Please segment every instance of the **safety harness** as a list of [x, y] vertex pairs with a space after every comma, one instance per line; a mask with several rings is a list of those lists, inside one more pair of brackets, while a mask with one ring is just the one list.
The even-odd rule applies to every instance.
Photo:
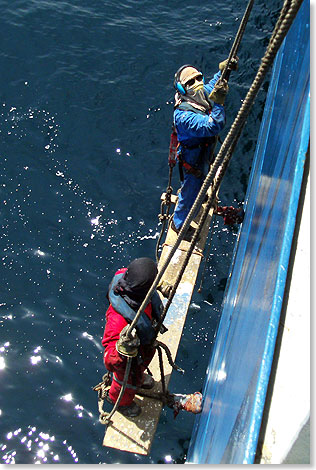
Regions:
[[[203, 173], [201, 169], [191, 165], [183, 158], [183, 150], [186, 149], [190, 149], [190, 150], [198, 148], [200, 149], [199, 158], [199, 162], [202, 162], [204, 156], [208, 150], [209, 146], [214, 144], [215, 140], [215, 137], [206, 138], [203, 142], [199, 142], [198, 144], [189, 145], [182, 143], [178, 142], [177, 131], [174, 123], [173, 125], [170, 139], [169, 152], [168, 163], [169, 161], [169, 166], [174, 167], [178, 159], [180, 179], [182, 183], [184, 179], [183, 171], [183, 167], [187, 172], [187, 173], [192, 174], [198, 178], [203, 178]], [[190, 111], [195, 113], [205, 115], [205, 113], [199, 110], [193, 106], [185, 102], [183, 102], [175, 107], [184, 111]]]
[[[152, 312], [152, 319], [151, 321], [144, 311], [137, 322], [136, 330], [142, 344], [150, 344], [155, 338], [157, 333], [155, 329], [162, 314], [163, 306], [158, 294], [155, 290], [151, 298]], [[114, 276], [109, 287], [108, 298], [113, 308], [122, 315], [125, 320], [130, 324], [134, 320], [136, 313], [120, 295], [116, 294], [115, 288], [119, 280], [123, 277], [124, 273], [121, 273]], [[166, 331], [164, 325], [162, 332]]]

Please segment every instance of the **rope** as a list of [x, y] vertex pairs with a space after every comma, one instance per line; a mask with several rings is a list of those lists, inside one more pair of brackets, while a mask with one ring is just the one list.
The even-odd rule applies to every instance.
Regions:
[[[125, 391], [129, 374], [131, 368], [132, 358], [128, 358], [128, 360], [120, 392], [115, 404], [110, 413], [108, 413], [103, 410], [104, 400], [106, 396], [106, 389], [111, 385], [111, 377], [109, 371], [102, 377], [102, 381], [92, 389], [98, 392], [98, 400], [99, 420], [101, 424], [107, 425], [111, 423], [111, 418], [118, 408], [122, 397]], [[167, 345], [159, 341], [155, 341], [154, 346], [157, 350], [159, 358], [160, 375], [161, 375], [162, 392], [156, 396], [151, 396], [149, 397], [162, 400], [164, 404], [168, 403], [170, 395], [166, 387], [162, 354], [162, 350], [164, 350], [166, 354], [169, 363], [174, 370], [184, 373], [184, 370], [177, 366], [173, 361], [171, 353]], [[140, 395], [145, 394], [139, 390], [136, 394]], [[147, 371], [152, 375], [148, 368]]]
[[[241, 22], [228, 58], [227, 63], [221, 74], [221, 79], [226, 79], [228, 80], [231, 70], [228, 68], [231, 62], [232, 58], [236, 56], [241, 43], [242, 38], [250, 15], [254, 2], [254, 0], [249, 0], [247, 7]], [[165, 227], [164, 225], [160, 234], [160, 236], [156, 246], [156, 259], [158, 263], [158, 247], [160, 243]], [[211, 161], [213, 158], [214, 153], [218, 140], [218, 136], [215, 136], [215, 139], [211, 153]], [[172, 193], [171, 182], [172, 168], [170, 168], [169, 175], [169, 180], [167, 192], [171, 188]], [[168, 199], [167, 205], [169, 201]]]
[[214, 218], [212, 218], [212, 225], [210, 229], [211, 237], [210, 235], [208, 244], [207, 248], [207, 251], [205, 256], [204, 265], [201, 278], [200, 285], [198, 289], [198, 293], [201, 293], [205, 275], [206, 269], [208, 263], [208, 259], [210, 254], [211, 245], [213, 228], [214, 224]]
[[[176, 241], [165, 261], [161, 267], [153, 283], [127, 331], [127, 335], [130, 335], [138, 320], [148, 303], [154, 291], [158, 285], [171, 260], [184, 237], [195, 215], [199, 210], [205, 198], [207, 191], [211, 187], [210, 192], [197, 228], [194, 233], [186, 256], [178, 276], [175, 284], [172, 289], [157, 328], [157, 333], [167, 312], [197, 240], [202, 229], [209, 211], [215, 201], [217, 192], [233, 153], [235, 147], [260, 88], [289, 29], [292, 24], [303, 1], [304, 0], [285, 0], [284, 4], [264, 55], [255, 78], [237, 115], [204, 181], [195, 201], [188, 214], [180, 230]], [[126, 367], [123, 384], [120, 391], [120, 394], [110, 414], [106, 414], [105, 424], [109, 423], [112, 416], [117, 409], [121, 398], [124, 393], [131, 365], [131, 359], [129, 359]], [[247, 6], [251, 5], [251, 0]]]
[[167, 389], [165, 379], [163, 360], [162, 353], [162, 348], [165, 352], [169, 363], [173, 369], [178, 371], [184, 374], [184, 370], [182, 369], [173, 362], [171, 353], [167, 345], [159, 341], [155, 341], [154, 345], [157, 350], [159, 359], [159, 366], [160, 370], [162, 391], [159, 393], [147, 393], [142, 390], [138, 390], [136, 394], [140, 395], [155, 399], [160, 400], [165, 404], [171, 404], [173, 395]]
[[187, 265], [199, 236], [202, 229], [208, 213], [211, 206], [214, 202], [213, 199], [208, 198], [207, 203], [203, 211], [201, 218], [192, 238], [184, 260], [182, 264], [181, 268], [173, 285], [167, 301], [156, 328], [156, 332], [158, 333], [164, 320], [172, 301]]
[[[216, 194], [218, 190], [238, 140], [245, 124], [251, 108], [263, 81], [296, 15], [303, 0], [295, 0], [290, 3], [286, 1], [281, 11], [279, 20], [276, 25], [271, 37], [266, 51], [256, 76], [251, 86], [232, 126], [221, 147], [219, 152], [210, 168], [198, 195], [179, 233], [178, 238], [185, 233], [195, 214], [201, 206], [209, 187], [212, 186], [198, 226], [193, 236], [186, 256], [171, 292], [157, 327], [158, 331], [166, 315], [180, 281], [197, 240], [205, 222], [208, 212], [215, 201]], [[173, 256], [175, 249], [171, 251], [162, 269], [165, 265]]]
[[264, 79], [280, 47], [282, 42], [288, 31], [301, 5], [303, 0], [295, 0], [291, 2], [286, 1], [283, 7], [278, 21], [270, 39], [268, 47], [262, 60], [256, 76], [237, 115], [231, 127], [211, 168], [209, 173], [205, 179], [202, 187], [200, 193], [205, 194], [213, 179], [217, 170], [226, 154], [233, 142], [240, 128], [244, 125], [254, 101], [258, 93]]
[[[171, 186], [172, 172], [172, 167], [169, 167], [169, 178], [168, 185], [166, 191], [166, 196], [164, 201], [162, 201], [161, 206], [161, 212], [159, 215], [159, 219], [162, 223], [162, 227], [157, 241], [155, 254], [156, 252], [156, 262], [158, 263], [159, 259], [158, 254], [160, 244], [163, 234], [165, 230], [166, 221], [170, 219], [169, 213], [171, 205], [171, 197], [173, 189]], [[164, 206], [167, 205], [167, 209], [165, 214], [164, 212]]]
[[[110, 413], [104, 412], [102, 408], [100, 412], [100, 407], [99, 405], [100, 416], [99, 418], [101, 423], [107, 425], [111, 423], [111, 419], [113, 415], [117, 410], [119, 406], [122, 397], [125, 391], [129, 374], [131, 368], [132, 358], [127, 358], [127, 362], [124, 375], [122, 386], [118, 397]], [[103, 405], [104, 399], [102, 403], [102, 407], [103, 409]]]
[[173, 361], [170, 350], [169, 350], [168, 346], [163, 343], [159, 341], [155, 341], [155, 346], [158, 348], [162, 348], [165, 352], [167, 356], [168, 361], [171, 367], [175, 370], [183, 374], [184, 372], [184, 370], [175, 364]]
[[[205, 189], [203, 196], [197, 197], [196, 203], [191, 209], [187, 217], [178, 234], [177, 240], [159, 271], [152, 285], [138, 311], [133, 321], [127, 331], [127, 335], [130, 335], [132, 330], [135, 326], [140, 316], [144, 310], [150, 299], [154, 291], [158, 285], [172, 258], [181, 242], [184, 238], [192, 220], [193, 220], [196, 207], [198, 210], [202, 204], [206, 191]], [[244, 31], [252, 6], [254, 0], [249, 0], [249, 2], [245, 13], [239, 29], [230, 54], [230, 59], [228, 63], [236, 52], [240, 44], [242, 35]]]
[[[194, 218], [194, 214], [200, 209], [205, 198], [207, 191], [211, 187], [210, 192], [197, 228], [194, 233], [187, 253], [158, 324], [157, 331], [158, 332], [165, 317], [193, 250], [205, 222], [210, 209], [214, 204], [218, 190], [224, 175], [253, 104], [265, 77], [269, 70], [282, 43], [295, 18], [303, 0], [285, 0], [284, 4], [265, 53], [261, 61], [257, 74], [235, 119], [205, 179], [194, 203], [190, 210], [180, 231], [176, 241], [165, 261], [159, 271], [155, 279], [127, 332], [128, 336], [136, 324], [168, 266], [172, 258], [184, 237], [191, 223]], [[102, 414], [102, 423], [109, 424], [113, 415], [117, 409], [126, 387], [131, 365], [131, 358], [128, 358], [123, 381], [119, 396], [111, 412]], [[164, 385], [163, 395], [168, 395]], [[161, 361], [161, 350], [158, 348], [159, 357]], [[252, 0], [248, 3], [248, 8], [252, 1]], [[163, 376], [162, 383], [165, 384]], [[162, 343], [157, 342], [162, 347]], [[163, 368], [161, 370], [163, 374]]]
[[226, 66], [224, 68], [221, 75], [221, 79], [223, 79], [228, 80], [231, 70], [229, 70], [229, 66], [231, 62], [232, 58], [234, 58], [237, 54], [241, 41], [243, 35], [250, 15], [254, 2], [254, 0], [249, 0], [248, 4], [241, 22], [237, 33], [232, 47], [229, 54]]
[[161, 348], [157, 347], [158, 354], [159, 360], [159, 364], [161, 379], [162, 391], [162, 393], [165, 397], [166, 393], [166, 388], [164, 370], [163, 361]]

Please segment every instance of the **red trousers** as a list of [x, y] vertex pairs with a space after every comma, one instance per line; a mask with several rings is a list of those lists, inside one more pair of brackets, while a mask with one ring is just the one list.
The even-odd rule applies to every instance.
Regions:
[[[121, 384], [123, 381], [127, 358], [119, 354], [116, 349], [116, 343], [123, 328], [128, 324], [121, 314], [119, 313], [110, 305], [106, 313], [106, 323], [102, 343], [105, 349], [104, 356], [104, 363], [106, 368], [113, 373], [113, 378], [109, 394], [110, 398], [115, 402], [121, 389]], [[136, 389], [142, 384], [144, 377], [144, 372], [154, 356], [155, 350], [148, 346], [140, 345], [139, 351], [143, 362], [139, 365], [137, 358], [133, 358], [127, 386], [120, 402], [121, 406], [130, 405], [135, 397]], [[151, 319], [151, 303], [145, 308], [145, 312]]]
[[[152, 354], [149, 361], [149, 357], [147, 354], [147, 361], [141, 364], [137, 364], [137, 358], [132, 358], [132, 364], [126, 388], [122, 398], [120, 402], [120, 406], [130, 405], [135, 397], [136, 389], [142, 385], [144, 377], [144, 372], [149, 364], [155, 352], [152, 348]], [[121, 385], [123, 382], [125, 370], [125, 365], [121, 368], [116, 368], [113, 372], [113, 378], [109, 392], [110, 400], [116, 401], [119, 395], [121, 389]]]

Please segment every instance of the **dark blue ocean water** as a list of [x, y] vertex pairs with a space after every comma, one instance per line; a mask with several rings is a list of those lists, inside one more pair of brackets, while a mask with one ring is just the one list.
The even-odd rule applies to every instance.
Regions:
[[[85, 464], [108, 463], [184, 463], [195, 416], [181, 414], [174, 420], [171, 410], [165, 409], [162, 413], [150, 457], [141, 457], [102, 447], [104, 428], [98, 421], [97, 395], [91, 388], [100, 381], [104, 371], [101, 342], [104, 326], [107, 287], [116, 269], [125, 266], [136, 256], [153, 256], [160, 226], [158, 220], [160, 197], [168, 182], [167, 158], [173, 107], [173, 74], [182, 63], [192, 63], [202, 69], [208, 78], [217, 71], [218, 62], [226, 58], [246, 5], [244, 0], [220, 0], [202, 5], [195, 1], [179, 2], [127, 1], [120, 3], [108, 0], [0, 0], [1, 21], [0, 36], [0, 221], [1, 278], [0, 319], [0, 463], [74, 463]], [[176, 361], [187, 371], [184, 376], [173, 374], [169, 390], [187, 393], [202, 389], [205, 372], [211, 354], [237, 229], [224, 227], [221, 219], [215, 221], [211, 249], [202, 292], [194, 294]], [[280, 2], [268, 1], [255, 4], [241, 48], [239, 72], [231, 75], [225, 135], [254, 77], [275, 22]], [[249, 117], [247, 126], [223, 183], [220, 198], [223, 204], [241, 204], [244, 198], [267, 88], [266, 82]], [[173, 184], [176, 190], [179, 181], [175, 172]]]

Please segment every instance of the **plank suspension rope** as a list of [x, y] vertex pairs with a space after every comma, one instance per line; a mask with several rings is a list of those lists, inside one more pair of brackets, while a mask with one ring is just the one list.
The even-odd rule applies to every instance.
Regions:
[[[122, 386], [118, 397], [110, 413], [107, 413], [102, 410], [103, 406], [104, 397], [103, 397], [99, 395], [99, 399], [100, 403], [102, 401], [101, 407], [99, 407], [100, 414], [100, 418], [99, 418], [101, 423], [107, 425], [111, 423], [111, 419], [113, 415], [117, 410], [119, 406], [122, 397], [125, 391], [129, 374], [131, 369], [132, 359], [131, 357], [127, 358], [127, 362], [124, 375]], [[98, 386], [97, 386], [93, 388], [98, 391]], [[102, 391], [102, 383], [99, 385]]]
[[[98, 398], [99, 420], [101, 424], [108, 425], [112, 423], [111, 418], [117, 410], [127, 385], [128, 378], [131, 368], [132, 358], [128, 358], [121, 389], [117, 400], [114, 405], [110, 413], [105, 412], [103, 409], [104, 400], [106, 395], [106, 389], [110, 386], [111, 382], [110, 373], [108, 372], [104, 375], [101, 382], [92, 389], [98, 392]], [[160, 400], [165, 404], [167, 403], [172, 409], [174, 402], [174, 394], [170, 394], [166, 388], [162, 354], [162, 349], [165, 351], [168, 361], [172, 368], [184, 374], [184, 370], [179, 367], [173, 362], [171, 354], [168, 347], [163, 343], [159, 341], [155, 341], [155, 346], [158, 353], [162, 388], [162, 392], [158, 393], [148, 392], [147, 393], [142, 390], [138, 390], [138, 395], [146, 396], [150, 398]]]
[[[222, 72], [221, 79], [228, 80], [231, 71], [229, 67], [232, 60], [237, 54], [246, 26], [255, 0], [249, 0], [246, 10], [244, 14], [237, 33], [235, 37], [234, 42], [229, 54], [227, 62]], [[172, 173], [172, 167], [170, 167], [169, 172], [169, 180], [166, 192], [166, 196], [165, 201], [162, 202], [161, 207], [161, 214], [159, 214], [159, 219], [163, 222], [161, 230], [156, 246], [156, 260], [158, 263], [158, 250], [163, 233], [165, 229], [165, 223], [169, 216], [170, 202], [172, 191], [171, 183]], [[215, 140], [211, 154], [213, 155], [218, 141], [218, 135]], [[167, 205], [167, 210], [166, 214], [163, 213], [163, 209], [164, 205]]]
[[207, 188], [211, 183], [215, 176], [216, 172], [220, 165], [224, 157], [235, 139], [240, 127], [244, 125], [254, 101], [265, 77], [270, 68], [279, 49], [301, 5], [303, 0], [295, 0], [290, 2], [286, 1], [280, 15], [281, 19], [277, 23], [270, 39], [270, 41], [260, 65], [258, 72], [234, 121], [229, 132], [226, 137], [216, 158], [205, 180], [200, 192], [203, 196], [206, 194]]
[[198, 226], [193, 235], [187, 254], [174, 285], [171, 291], [163, 312], [161, 321], [157, 327], [158, 328], [164, 319], [180, 281], [186, 266], [191, 255], [204, 223], [208, 212], [215, 200], [216, 195], [236, 145], [246, 121], [248, 115], [262, 83], [280, 47], [282, 42], [288, 31], [300, 7], [302, 0], [295, 0], [289, 5], [286, 1], [279, 16], [282, 19], [277, 22], [266, 51], [254, 81], [226, 138], [223, 143], [219, 153], [216, 158], [205, 180], [194, 204], [186, 220], [190, 217], [191, 212], [195, 212], [200, 206], [206, 194], [208, 188], [212, 183], [212, 188]]
[[[229, 54], [227, 62], [223, 70], [221, 75], [221, 79], [229, 80], [231, 70], [229, 69], [229, 65], [232, 59], [237, 56], [238, 50], [240, 46], [243, 35], [252, 9], [255, 0], [249, 0], [248, 4], [241, 22], [232, 47]], [[198, 292], [201, 292], [204, 277], [204, 273], [206, 268], [207, 263], [207, 259], [209, 255], [211, 244], [211, 240], [209, 242], [207, 253], [205, 260], [203, 273]], [[218, 135], [216, 141], [213, 147], [212, 158], [218, 141]], [[213, 228], [213, 222], [212, 225]]]
[[[127, 335], [130, 335], [138, 320], [145, 308], [185, 235], [195, 215], [201, 207], [209, 188], [208, 198], [197, 228], [194, 233], [186, 256], [175, 284], [172, 289], [165, 307], [159, 324], [161, 324], [166, 314], [186, 266], [191, 255], [208, 213], [215, 200], [217, 192], [247, 118], [264, 79], [269, 70], [280, 47], [301, 5], [303, 0], [285, 0], [283, 7], [276, 25], [270, 39], [269, 44], [263, 57], [256, 76], [236, 117], [205, 179], [198, 195], [179, 233], [175, 242], [156, 277], [143, 302], [137, 312], [134, 319], [127, 329]], [[106, 422], [109, 423], [111, 417], [119, 406], [120, 397], [123, 395], [125, 388], [123, 384], [120, 395], [112, 411], [106, 418]], [[240, 45], [240, 39], [237, 38], [246, 25], [243, 21], [243, 28], [240, 27], [232, 49]], [[245, 15], [249, 17], [248, 8], [252, 7], [253, 0], [250, 0]], [[129, 372], [127, 364], [126, 371], [126, 383]], [[159, 331], [159, 325], [156, 330]]]
[[[207, 202], [204, 208], [197, 228], [194, 233], [187, 252], [184, 260], [180, 270], [173, 286], [170, 293], [159, 322], [156, 329], [157, 334], [163, 322], [169, 308], [172, 302], [174, 296], [179, 285], [184, 272], [195, 246], [205, 222], [210, 209], [215, 202], [216, 195], [225, 172], [235, 147], [238, 139], [236, 139], [229, 152], [227, 156], [223, 161], [220, 172], [221, 176], [214, 179], [212, 190], [212, 194], [208, 196]], [[241, 130], [238, 136], [239, 137]]]
[[[181, 242], [184, 238], [192, 220], [194, 219], [195, 210], [200, 208], [204, 199], [206, 192], [206, 188], [202, 197], [198, 195], [196, 200], [179, 232], [176, 243], [171, 250], [165, 262], [158, 273], [153, 283], [137, 313], [133, 321], [127, 331], [127, 334], [130, 335], [131, 331], [135, 326], [137, 322], [139, 317], [145, 308], [147, 304], [150, 299], [152, 294], [158, 285], [172, 258], [175, 253]], [[249, 0], [247, 8], [238, 31], [233, 45], [230, 53], [228, 62], [223, 72], [227, 73], [230, 71], [224, 71], [228, 67], [231, 60], [236, 54], [240, 44], [242, 36], [244, 32], [250, 13], [254, 0]], [[169, 182], [170, 180], [170, 174], [169, 176]]]
[[205, 179], [200, 191], [179, 233], [176, 241], [147, 294], [134, 319], [127, 330], [127, 334], [130, 334], [151, 297], [168, 265], [184, 237], [192, 221], [197, 210], [201, 207], [202, 203], [219, 167], [234, 141], [239, 131], [239, 128], [244, 125], [247, 118], [264, 79], [267, 74], [282, 43], [301, 5], [303, 0], [295, 0], [291, 2], [285, 2], [281, 12], [281, 19], [277, 23], [264, 56], [262, 59], [258, 72], [234, 121], [208, 174]]

